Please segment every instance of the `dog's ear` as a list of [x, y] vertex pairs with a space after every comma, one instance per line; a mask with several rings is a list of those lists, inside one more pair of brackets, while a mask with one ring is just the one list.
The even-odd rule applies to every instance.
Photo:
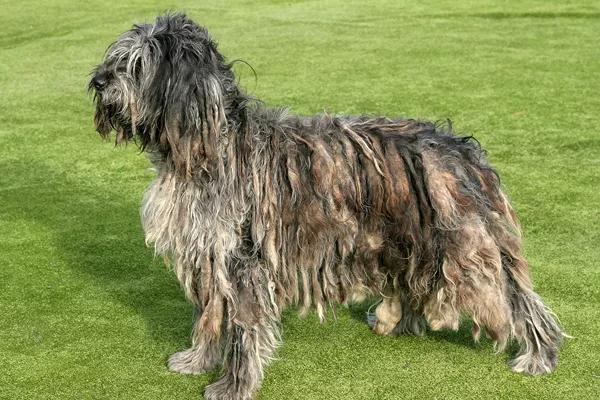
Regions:
[[223, 90], [218, 67], [223, 61], [214, 44], [205, 30], [194, 23], [189, 23], [181, 26], [168, 26], [162, 31], [155, 32], [142, 51], [140, 91], [138, 110], [139, 114], [145, 116], [144, 132], [139, 132], [144, 146], [151, 145], [170, 155], [176, 168], [190, 178], [193, 169], [200, 168], [210, 172], [213, 163], [220, 134], [227, 124], [223, 102]]

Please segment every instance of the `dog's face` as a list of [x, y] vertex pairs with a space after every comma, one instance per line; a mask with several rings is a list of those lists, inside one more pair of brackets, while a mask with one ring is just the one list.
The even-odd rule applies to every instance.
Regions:
[[153, 24], [136, 25], [121, 36], [109, 47], [105, 61], [96, 67], [88, 89], [93, 92], [96, 103], [95, 123], [96, 129], [103, 137], [108, 137], [115, 129], [117, 144], [138, 136], [142, 147], [160, 151], [171, 156], [176, 163], [189, 169], [194, 159], [208, 157], [214, 146], [214, 142], [226, 120], [223, 103], [223, 94], [229, 86], [234, 85], [234, 77], [206, 30], [181, 14], [159, 16]]

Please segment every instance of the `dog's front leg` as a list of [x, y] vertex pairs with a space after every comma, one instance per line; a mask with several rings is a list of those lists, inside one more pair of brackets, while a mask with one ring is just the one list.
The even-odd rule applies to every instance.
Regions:
[[237, 295], [235, 299], [228, 299], [228, 311], [229, 317], [225, 347], [223, 355], [223, 375], [220, 380], [206, 388], [205, 399], [210, 400], [251, 400], [261, 384], [264, 374], [264, 367], [273, 359], [276, 348], [280, 341], [279, 328], [279, 311], [277, 307], [274, 281], [262, 263], [257, 260], [246, 264], [232, 274], [236, 276]]
[[192, 334], [192, 345], [190, 348], [174, 354], [169, 357], [168, 363], [168, 367], [170, 371], [179, 373], [185, 375], [194, 375], [201, 374], [212, 371], [218, 367], [220, 363], [220, 344], [219, 338], [210, 332], [201, 329], [200, 322], [202, 314], [202, 308], [197, 304], [195, 304], [195, 321]]

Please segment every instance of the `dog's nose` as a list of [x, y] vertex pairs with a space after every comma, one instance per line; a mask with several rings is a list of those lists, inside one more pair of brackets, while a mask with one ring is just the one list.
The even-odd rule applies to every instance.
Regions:
[[92, 78], [92, 84], [96, 90], [100, 91], [101, 90], [106, 87], [107, 83], [107, 80], [105, 76], [101, 74], [97, 75]]

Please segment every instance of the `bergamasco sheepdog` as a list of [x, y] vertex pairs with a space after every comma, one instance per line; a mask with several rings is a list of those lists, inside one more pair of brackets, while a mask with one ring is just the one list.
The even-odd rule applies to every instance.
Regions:
[[184, 374], [201, 374], [222, 366], [222, 378], [205, 388], [206, 399], [251, 399], [261, 385], [265, 366], [272, 360], [281, 341], [279, 326], [282, 309], [295, 305], [303, 315], [313, 306], [321, 321], [338, 306], [374, 295], [382, 299], [369, 319], [373, 331], [379, 335], [424, 334], [426, 329], [458, 329], [462, 314], [473, 319], [473, 338], [477, 340], [483, 327], [500, 351], [512, 337], [521, 345], [516, 357], [509, 363], [512, 370], [530, 375], [549, 374], [556, 366], [563, 333], [551, 311], [534, 292], [527, 263], [523, 256], [519, 222], [494, 170], [486, 161], [485, 153], [473, 138], [453, 135], [451, 126], [407, 119], [331, 116], [300, 117], [280, 108], [268, 108], [242, 91], [228, 63], [206, 30], [182, 14], [166, 14], [149, 24], [135, 25], [109, 47], [104, 62], [95, 68], [89, 87], [96, 101], [95, 126], [104, 138], [115, 130], [117, 143], [134, 139], [146, 153], [158, 175], [144, 196], [141, 213], [146, 239], [170, 264], [196, 311], [191, 347], [168, 358], [169, 370]]

